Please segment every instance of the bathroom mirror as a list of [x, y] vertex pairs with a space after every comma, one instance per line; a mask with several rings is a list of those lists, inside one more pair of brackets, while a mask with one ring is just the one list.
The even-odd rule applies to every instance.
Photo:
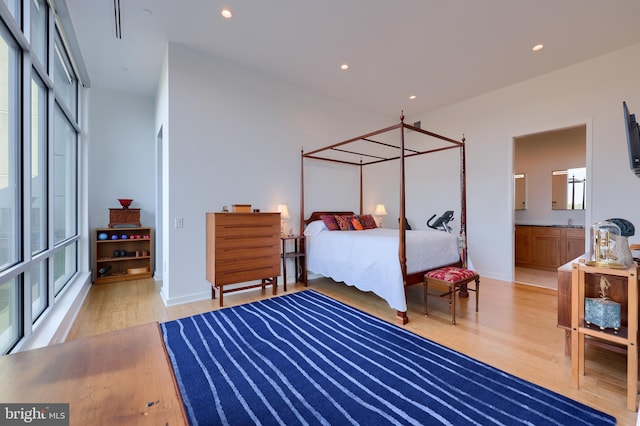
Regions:
[[526, 210], [526, 175], [521, 173], [515, 173], [514, 176], [514, 210]]
[[586, 180], [586, 167], [552, 171], [552, 210], [585, 210]]

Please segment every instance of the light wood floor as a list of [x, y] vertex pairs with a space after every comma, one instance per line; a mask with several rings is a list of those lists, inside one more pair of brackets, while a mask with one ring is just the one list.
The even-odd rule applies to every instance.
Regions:
[[516, 266], [514, 269], [514, 281], [517, 283], [532, 285], [557, 290], [557, 271], [547, 271]]
[[[564, 332], [557, 328], [556, 294], [554, 290], [481, 278], [480, 313], [474, 311], [475, 298], [472, 292], [470, 299], [461, 299], [457, 311], [457, 326], [451, 325], [447, 300], [430, 297], [429, 318], [423, 315], [422, 286], [414, 286], [408, 289], [409, 321], [405, 328], [498, 368], [615, 416], [619, 425], [636, 425], [636, 413], [626, 410], [626, 359], [624, 355], [587, 345], [586, 353], [586, 376], [581, 378], [581, 388], [577, 390], [571, 387], [571, 362], [564, 354]], [[99, 285], [93, 285], [68, 336], [69, 340], [153, 321], [163, 322], [219, 308], [216, 299], [165, 308], [159, 294], [160, 284], [150, 279]], [[326, 279], [317, 279], [309, 281], [309, 288], [318, 291], [390, 322], [395, 322], [395, 313], [383, 300], [372, 294]], [[264, 294], [259, 290], [225, 295], [225, 305], [232, 306], [271, 296], [271, 289]], [[301, 284], [289, 285], [289, 292], [305, 290]]]

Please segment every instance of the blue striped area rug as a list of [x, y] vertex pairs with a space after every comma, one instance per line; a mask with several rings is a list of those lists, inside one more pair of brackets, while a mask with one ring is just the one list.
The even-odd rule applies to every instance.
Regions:
[[250, 424], [281, 425], [317, 424], [332, 425], [360, 424], [423, 425], [441, 424], [456, 425], [614, 425], [613, 417], [485, 364], [311, 290], [307, 290], [252, 303], [223, 309], [161, 324], [165, 341], [189, 420], [194, 425], [246, 425]]

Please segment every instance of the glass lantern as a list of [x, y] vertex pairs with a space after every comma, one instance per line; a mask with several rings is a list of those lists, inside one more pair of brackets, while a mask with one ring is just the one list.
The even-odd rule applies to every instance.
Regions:
[[624, 265], [620, 261], [622, 256], [621, 249], [622, 245], [621, 234], [621, 228], [613, 222], [603, 221], [595, 223], [591, 226], [590, 241], [590, 265], [595, 266], [613, 268], [624, 268]]

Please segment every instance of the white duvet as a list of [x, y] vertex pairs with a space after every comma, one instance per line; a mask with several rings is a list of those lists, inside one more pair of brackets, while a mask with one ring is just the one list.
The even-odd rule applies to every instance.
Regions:
[[[319, 223], [312, 222], [305, 231], [306, 243], [307, 267], [309, 271], [354, 286], [363, 291], [371, 291], [386, 300], [392, 309], [407, 311], [405, 292], [399, 257], [399, 230], [379, 228], [359, 231], [329, 231]], [[443, 231], [430, 230], [406, 231], [407, 274], [454, 263], [459, 260], [458, 237]]]

